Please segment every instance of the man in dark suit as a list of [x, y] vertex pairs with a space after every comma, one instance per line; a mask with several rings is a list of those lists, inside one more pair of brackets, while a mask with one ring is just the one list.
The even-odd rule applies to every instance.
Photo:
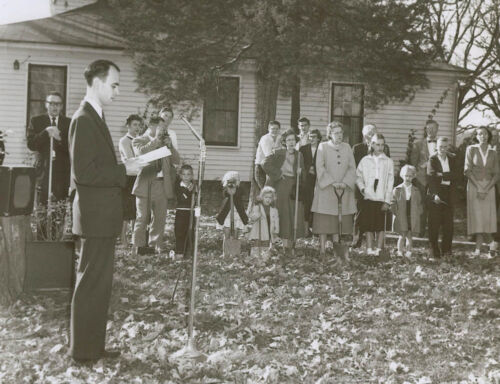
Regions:
[[122, 224], [122, 189], [126, 183], [126, 175], [139, 172], [144, 164], [136, 158], [127, 159], [124, 164], [118, 164], [111, 136], [104, 118], [103, 107], [111, 102], [119, 93], [119, 68], [112, 62], [105, 60], [97, 60], [87, 67], [84, 74], [87, 82], [87, 91], [84, 100], [72, 118], [69, 131], [69, 150], [71, 161], [71, 169], [70, 192], [74, 193], [73, 208], [73, 233], [81, 237], [81, 250], [76, 282], [71, 305], [71, 333], [69, 354], [75, 361], [94, 361], [104, 357], [118, 357], [119, 351], [105, 349], [106, 323], [112, 283], [115, 243], [116, 237], [120, 232]]
[[[430, 251], [431, 257], [440, 257], [443, 255], [451, 256], [451, 252], [453, 232], [453, 212], [455, 200], [455, 185], [459, 175], [457, 166], [454, 155], [448, 153], [448, 139], [444, 137], [437, 138], [436, 147], [437, 153], [430, 156], [427, 166], [428, 204], [429, 204], [428, 217]], [[440, 230], [442, 230], [441, 248], [438, 243]]]
[[[369, 154], [371, 139], [377, 132], [376, 124], [367, 124], [362, 128], [363, 142], [355, 144], [352, 148], [356, 166], [357, 167], [362, 158]], [[359, 220], [363, 207], [364, 197], [363, 197], [356, 185], [355, 194], [357, 209], [354, 222], [353, 241], [352, 246], [357, 248], [361, 246], [362, 236], [363, 235], [359, 230]], [[384, 143], [384, 153], [390, 158], [390, 150], [388, 145]]]
[[47, 204], [48, 198], [49, 171], [50, 163], [50, 138], [53, 138], [53, 157], [52, 180], [52, 191], [55, 201], [64, 200], [68, 195], [70, 167], [68, 151], [68, 133], [69, 125], [71, 120], [65, 116], [61, 114], [63, 107], [63, 99], [61, 94], [57, 92], [50, 92], [46, 97], [45, 105], [47, 110], [47, 114], [32, 117], [27, 132], [27, 145], [29, 149], [35, 152], [36, 161], [35, 166], [37, 173], [37, 204]]
[[[418, 172], [415, 180], [415, 184], [419, 189], [422, 196], [426, 196], [428, 187], [427, 172], [428, 161], [431, 156], [436, 154], [437, 142], [437, 137], [439, 128], [439, 124], [433, 120], [427, 120], [425, 124], [424, 134], [424, 138], [416, 141], [413, 144], [410, 155], [410, 164], [414, 166]], [[424, 236], [426, 230], [428, 217], [427, 206], [425, 206], [421, 217], [421, 227], [419, 231], [420, 236]]]

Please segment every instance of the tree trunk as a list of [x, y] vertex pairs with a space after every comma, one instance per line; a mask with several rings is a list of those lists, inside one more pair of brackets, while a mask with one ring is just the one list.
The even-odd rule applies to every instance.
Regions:
[[258, 141], [262, 135], [266, 134], [268, 130], [268, 125], [269, 121], [275, 120], [276, 116], [277, 101], [279, 84], [279, 80], [265, 75], [257, 71], [257, 89], [256, 96], [257, 100], [256, 111], [256, 117], [255, 144], [257, 145]]
[[23, 286], [26, 266], [25, 263], [25, 244], [32, 239], [32, 235], [29, 216], [14, 216], [10, 217], [0, 217], [0, 305], [8, 306], [15, 302], [19, 295], [23, 290]]
[[298, 124], [298, 120], [300, 117], [300, 95], [301, 85], [299, 76], [294, 76], [293, 81], [291, 88], [291, 107], [290, 126], [294, 129], [297, 134], [299, 133]]
[[[262, 71], [258, 71], [256, 75], [257, 84], [256, 99], [256, 107], [255, 130], [254, 134], [255, 140], [255, 148], [257, 147], [260, 137], [268, 132], [268, 126], [269, 122], [276, 119], [276, 113], [279, 82], [277, 78], [266, 76]], [[250, 180], [251, 182], [249, 198], [249, 204], [253, 205], [256, 195], [260, 192], [254, 176], [255, 168], [254, 162], [252, 160]]]

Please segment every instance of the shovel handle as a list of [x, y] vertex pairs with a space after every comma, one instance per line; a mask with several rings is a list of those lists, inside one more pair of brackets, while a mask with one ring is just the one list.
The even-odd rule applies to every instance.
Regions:
[[339, 231], [339, 243], [341, 243], [342, 229], [342, 198], [344, 194], [345, 190], [343, 189], [342, 188], [341, 193], [338, 192], [338, 188], [334, 187], [334, 192], [338, 200], [338, 211]]

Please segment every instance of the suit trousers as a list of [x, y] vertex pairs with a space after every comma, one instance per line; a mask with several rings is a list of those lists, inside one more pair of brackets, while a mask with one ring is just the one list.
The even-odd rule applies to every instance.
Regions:
[[[450, 188], [448, 187], [441, 186], [439, 194], [440, 198], [447, 204], [429, 202], [428, 211], [428, 222], [429, 242], [431, 247], [436, 255], [443, 253], [451, 253], [453, 233], [453, 208], [450, 203], [449, 192]], [[442, 232], [441, 247], [439, 247], [439, 236], [441, 230]]]
[[149, 235], [149, 246], [159, 246], [162, 244], [164, 235], [168, 204], [168, 200], [164, 191], [163, 183], [163, 179], [154, 179], [151, 183], [150, 203], [149, 201], [150, 209], [148, 206], [148, 197], [136, 197], [136, 201], [137, 215], [134, 227], [133, 240], [134, 246], [140, 247], [148, 245], [146, 242], [146, 230], [148, 225], [149, 209], [151, 210], [151, 229]]
[[189, 239], [189, 232], [190, 210], [176, 210], [174, 229], [175, 229], [176, 249], [176, 254], [187, 254], [190, 250], [192, 246], [193, 238], [193, 232]]
[[82, 237], [80, 258], [77, 272], [76, 283], [71, 303], [70, 346], [70, 353], [74, 358], [83, 359], [98, 359], [101, 355], [105, 348], [106, 327], [109, 303], [111, 295], [114, 259], [115, 243], [115, 237], [106, 238]]

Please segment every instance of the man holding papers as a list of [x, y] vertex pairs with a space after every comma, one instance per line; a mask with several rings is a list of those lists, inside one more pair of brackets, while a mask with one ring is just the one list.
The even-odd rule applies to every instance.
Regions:
[[[134, 254], [142, 253], [148, 245], [155, 248], [156, 253], [162, 252], [163, 238], [168, 204], [168, 200], [174, 198], [174, 186], [176, 175], [174, 164], [179, 164], [180, 158], [168, 134], [167, 128], [174, 116], [171, 112], [166, 118], [156, 117], [150, 119], [149, 127], [143, 135], [134, 139], [132, 144], [136, 153], [141, 158], [148, 160], [163, 156], [157, 160], [151, 161], [148, 166], [142, 169], [137, 178], [131, 194], [136, 196], [137, 215], [135, 223], [133, 236]], [[151, 229], [149, 235], [149, 245], [146, 236], [146, 229], [151, 218]], [[153, 155], [151, 159], [147, 159], [149, 154]]]

